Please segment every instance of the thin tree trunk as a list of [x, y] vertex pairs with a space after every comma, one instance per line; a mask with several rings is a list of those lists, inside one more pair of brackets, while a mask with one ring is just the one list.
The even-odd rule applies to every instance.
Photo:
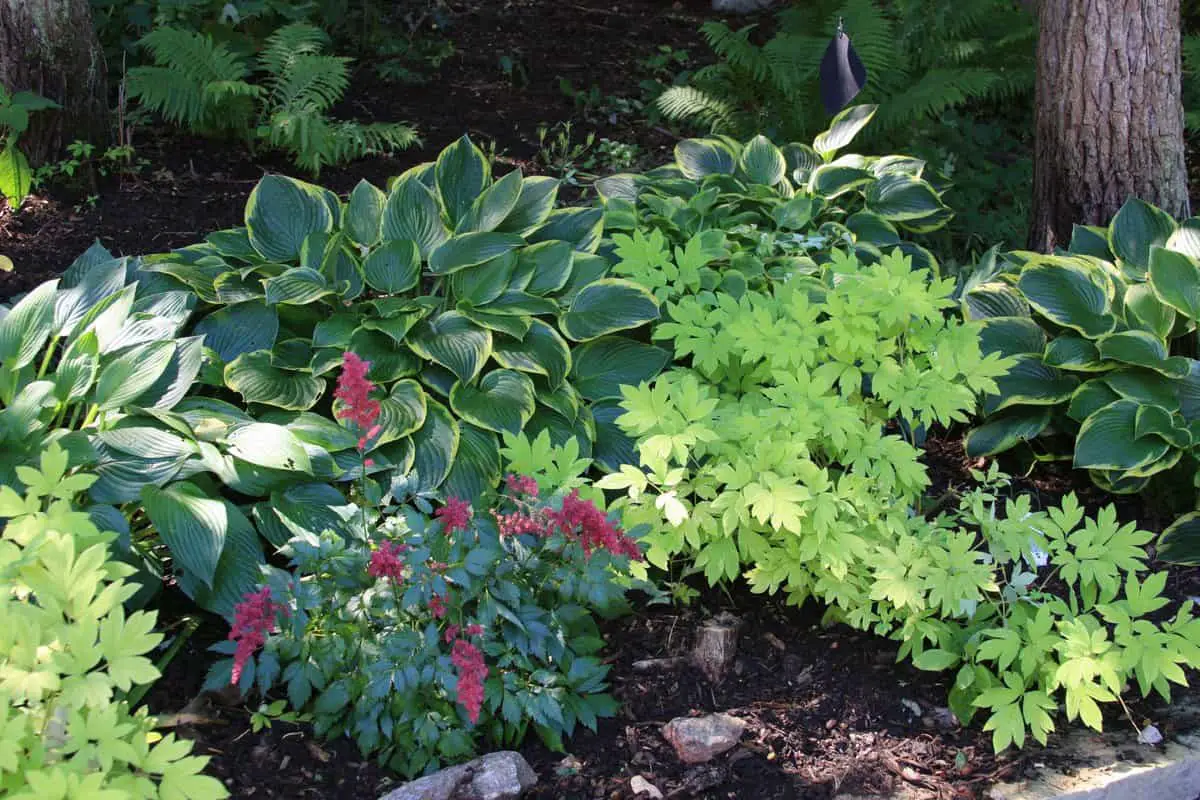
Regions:
[[1037, 108], [1033, 216], [1029, 248], [1044, 251], [1069, 244], [1073, 223], [1106, 224], [1129, 196], [1136, 196], [1178, 217], [1189, 215], [1181, 85], [1180, 0], [1040, 0], [1039, 9]]
[[106, 63], [94, 31], [89, 0], [0, 0], [0, 84], [9, 91], [32, 91], [60, 104], [61, 110], [39, 111], [31, 116], [29, 128], [20, 140], [19, 146], [34, 166], [62, 157], [65, 146], [78, 138], [103, 147], [109, 139]]

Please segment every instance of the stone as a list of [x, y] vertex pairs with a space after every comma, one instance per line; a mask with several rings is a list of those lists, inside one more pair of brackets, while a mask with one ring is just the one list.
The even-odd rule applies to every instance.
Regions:
[[746, 727], [745, 721], [724, 713], [716, 713], [698, 717], [681, 717], [673, 719], [665, 725], [662, 731], [663, 736], [674, 748], [678, 756], [683, 763], [695, 764], [707, 762], [736, 746]]
[[712, 0], [712, 9], [720, 13], [735, 14], [747, 14], [768, 9], [774, 4], [775, 0]]
[[403, 785], [384, 795], [380, 800], [470, 800], [516, 800], [537, 783], [537, 776], [523, 757], [518, 752], [503, 751], [488, 754], [462, 765], [447, 768]]
[[651, 800], [663, 800], [663, 793], [653, 784], [640, 775], [635, 775], [630, 781], [630, 789], [635, 796], [645, 795]]

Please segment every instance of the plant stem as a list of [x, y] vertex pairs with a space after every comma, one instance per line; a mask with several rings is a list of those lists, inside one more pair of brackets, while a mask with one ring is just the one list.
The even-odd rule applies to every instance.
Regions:
[[50, 341], [38, 371], [37, 376], [39, 380], [44, 376], [48, 368], [53, 355], [57, 347], [59, 337], [56, 336]]
[[[156, 667], [160, 674], [164, 672], [166, 668], [198, 628], [201, 622], [200, 617], [189, 615], [183, 619], [183, 627], [169, 648], [156, 663]], [[132, 688], [125, 698], [131, 709], [135, 708], [142, 699], [152, 684], [148, 683], [138, 685]]]

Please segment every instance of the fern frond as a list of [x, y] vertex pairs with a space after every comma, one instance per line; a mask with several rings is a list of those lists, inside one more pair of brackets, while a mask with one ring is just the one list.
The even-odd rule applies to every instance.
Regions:
[[322, 112], [327, 111], [340, 100], [349, 85], [348, 59], [331, 56], [306, 54], [294, 58], [281, 74], [272, 74], [267, 77], [266, 82], [270, 90], [271, 102], [274, 106], [289, 108], [309, 108]]
[[273, 75], [279, 75], [288, 70], [295, 59], [303, 57], [322, 54], [330, 43], [329, 37], [323, 30], [310, 24], [296, 22], [279, 28], [267, 39], [263, 50], [258, 57], [258, 66], [261, 71]]
[[720, 99], [691, 86], [670, 87], [658, 98], [657, 103], [659, 109], [667, 119], [675, 121], [689, 121], [698, 123], [713, 132], [736, 131], [739, 114], [731, 105]]

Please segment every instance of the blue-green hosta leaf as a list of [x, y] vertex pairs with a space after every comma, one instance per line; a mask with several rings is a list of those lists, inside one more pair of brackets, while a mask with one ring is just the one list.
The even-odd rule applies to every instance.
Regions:
[[748, 142], [743, 149], [739, 159], [739, 168], [752, 183], [774, 186], [784, 179], [787, 165], [782, 152], [772, 144], [770, 140], [760, 134]]
[[519, 372], [506, 369], [497, 369], [487, 374], [479, 381], [478, 386], [459, 382], [450, 391], [450, 406], [457, 415], [477, 426], [498, 432], [519, 433], [535, 410], [534, 386], [528, 377]]
[[343, 301], [356, 299], [362, 293], [364, 284], [358, 263], [354, 254], [346, 246], [347, 240], [339, 233], [330, 243], [323, 256], [318, 270], [326, 279], [329, 285], [340, 297]]
[[1124, 398], [1130, 399], [1142, 404], [1158, 405], [1173, 411], [1181, 409], [1181, 404], [1179, 390], [1184, 382], [1170, 379], [1154, 371], [1132, 367], [1126, 367], [1107, 374], [1102, 378], [1108, 386]]
[[513, 209], [495, 229], [504, 232], [521, 233], [530, 230], [544, 222], [555, 206], [559, 184], [558, 180], [543, 176], [536, 176], [523, 179], [518, 200]]
[[480, 310], [499, 315], [526, 316], [553, 314], [559, 313], [560, 306], [554, 299], [541, 297], [523, 292], [509, 290]]
[[485, 232], [494, 230], [504, 222], [516, 207], [521, 195], [523, 182], [521, 172], [517, 169], [510, 172], [487, 188], [473, 203], [469, 211], [459, 219], [455, 228], [455, 233]]
[[1130, 470], [1138, 468], [1164, 457], [1171, 446], [1161, 438], [1152, 436], [1139, 439], [1136, 435], [1136, 420], [1139, 404], [1131, 400], [1121, 399], [1096, 411], [1084, 421], [1077, 436], [1073, 463], [1076, 468], [1104, 470]]
[[1188, 256], [1159, 247], [1154, 247], [1150, 249], [1149, 262], [1149, 282], [1158, 298], [1191, 320], [1200, 319], [1200, 266]]
[[65, 289], [77, 286], [83, 279], [87, 272], [97, 265], [111, 261], [115, 256], [96, 239], [81, 255], [77, 257], [64, 272], [59, 282], [59, 288]]
[[1041, 314], [1056, 324], [1072, 329], [1089, 338], [1097, 338], [1113, 331], [1118, 321], [1112, 312], [1113, 288], [1110, 282], [1096, 270], [1080, 262], [1064, 258], [1047, 257], [1027, 265], [1022, 271], [1018, 283], [1019, 288], [1031, 305]]
[[341, 348], [348, 347], [352, 337], [363, 322], [361, 314], [348, 313], [335, 313], [319, 321], [313, 329], [312, 343], [314, 348], [324, 348], [328, 347]]
[[448, 240], [429, 255], [429, 271], [436, 275], [444, 275], [489, 261], [525, 245], [525, 240], [519, 235], [493, 232], [481, 232], [458, 235]]
[[1026, 355], [1041, 355], [1046, 347], [1046, 337], [1044, 331], [1030, 317], [990, 317], [983, 320], [980, 329], [980, 347], [983, 354], [998, 353], [1003, 356]]
[[226, 515], [224, 542], [217, 565], [209, 586], [188, 569], [179, 576], [179, 587], [200, 607], [232, 620], [236, 605], [243, 600], [245, 594], [255, 589], [262, 580], [262, 571], [265, 561], [260, 540], [253, 526], [237, 508], [227, 501], [222, 500]]
[[636, 386], [653, 378], [669, 363], [671, 356], [667, 350], [624, 337], [614, 336], [605, 336], [586, 342], [572, 351], [573, 367], [571, 371], [572, 384], [587, 399], [595, 401], [607, 398], [619, 398], [621, 394], [620, 387], [624, 385]]
[[1200, 418], [1200, 361], [1193, 359], [1187, 359], [1189, 367], [1188, 374], [1176, 382], [1177, 394], [1180, 401], [1179, 411], [1189, 422]]
[[142, 488], [141, 497], [144, 510], [178, 566], [190, 573], [205, 585], [211, 588], [229, 528], [237, 520], [248, 526], [248, 522], [234, 506], [221, 499], [211, 499], [196, 485], [182, 481], [162, 489], [152, 486]]
[[516, 268], [509, 282], [509, 287], [514, 290], [536, 295], [545, 295], [558, 291], [565, 285], [571, 274], [575, 252], [570, 243], [562, 241], [544, 241], [522, 249], [518, 253]]
[[380, 398], [380, 413], [376, 424], [380, 426], [380, 432], [371, 439], [371, 447], [378, 447], [409, 436], [417, 431], [424, 425], [428, 410], [428, 397], [417, 381], [406, 378], [394, 384], [387, 395]]
[[[325, 483], [307, 483], [289, 487], [285, 490], [272, 493], [270, 504], [265, 504], [264, 515], [269, 508], [291, 536], [307, 533], [315, 536], [329, 529], [345, 538], [351, 534], [353, 519], [361, 513], [357, 505], [348, 502], [339, 490]], [[282, 542], [272, 542], [278, 545], [286, 544], [286, 539]]]
[[866, 205], [867, 209], [889, 221], [898, 222], [912, 222], [925, 219], [944, 213], [946, 208], [938, 194], [928, 182], [903, 174], [888, 174], [880, 177], [866, 189]]
[[483, 306], [501, 296], [509, 288], [509, 282], [518, 263], [518, 258], [515, 251], [509, 251], [484, 263], [453, 272], [448, 278], [450, 292], [459, 302], [474, 306]]
[[1000, 393], [986, 396], [984, 400], [984, 412], [989, 415], [1008, 407], [1021, 405], [1048, 406], [1067, 401], [1079, 384], [1078, 379], [1042, 363], [1040, 357], [1018, 356], [1008, 374], [996, 380]]
[[573, 420], [569, 420], [545, 408], [538, 408], [525, 426], [524, 433], [530, 439], [536, 439], [543, 431], [547, 433], [552, 444], [557, 447], [565, 446], [573, 438], [578, 445], [580, 458], [589, 460], [592, 456], [592, 444], [595, 434], [595, 429], [589, 412], [585, 409]]
[[1080, 225], [1076, 224], [1073, 228], [1072, 236], [1068, 252], [1074, 255], [1088, 255], [1107, 261], [1115, 260], [1109, 247], [1107, 228]]
[[82, 277], [78, 284], [70, 288], [64, 289], [60, 288], [55, 297], [54, 308], [54, 330], [56, 336], [70, 336], [78, 325], [86, 316], [88, 311], [103, 299], [118, 292], [126, 285], [128, 258], [117, 258], [92, 266]]
[[990, 281], [974, 286], [965, 293], [963, 299], [963, 315], [969, 320], [981, 320], [996, 317], [1016, 317], [1029, 316], [1030, 312], [1029, 304], [1019, 290], [1007, 283], [1000, 281]]
[[264, 281], [267, 305], [285, 304], [304, 305], [335, 293], [322, 272], [309, 268], [299, 267], [288, 270], [282, 274]]
[[1089, 476], [1095, 485], [1109, 494], [1137, 494], [1144, 490], [1149, 482], [1148, 478], [1134, 476], [1124, 471], [1088, 470]]
[[435, 363], [428, 363], [422, 370], [419, 377], [422, 384], [443, 397], [448, 398], [451, 390], [458, 380], [454, 373]]
[[465, 382], [473, 381], [492, 352], [493, 341], [491, 332], [474, 324], [459, 312], [449, 311], [434, 318], [423, 321], [412, 330], [409, 339], [409, 346], [421, 357], [434, 361], [455, 373], [459, 380]]
[[[868, 243], [879, 248], [889, 248], [901, 245], [901, 241], [896, 227], [879, 215], [869, 211], [861, 211], [852, 215], [845, 220], [846, 227], [853, 233], [857, 242], [862, 243]], [[789, 206], [804, 198], [798, 198], [788, 202]], [[796, 229], [801, 229], [805, 226], [796, 226]], [[808, 198], [809, 203], [814, 202]]]
[[162, 459], [177, 460], [185, 459], [198, 452], [195, 443], [187, 440], [165, 426], [147, 418], [127, 417], [109, 429], [95, 432], [95, 438], [111, 450], [150, 460]]
[[138, 499], [144, 486], [161, 486], [176, 478], [185, 462], [182, 458], [147, 459], [111, 450], [96, 439], [93, 443], [99, 456], [94, 471], [98, 478], [89, 490], [89, 496], [94, 502], [120, 505]]
[[1111, 249], [1123, 263], [1124, 267], [1135, 277], [1143, 276], [1150, 267], [1151, 247], [1164, 246], [1176, 229], [1175, 221], [1163, 211], [1135, 198], [1130, 198], [1115, 215], [1109, 226], [1109, 241]]
[[364, 179], [359, 181], [349, 196], [347, 205], [343, 215], [342, 229], [352, 241], [361, 246], [370, 247], [379, 242], [383, 214], [388, 195]]
[[1123, 296], [1127, 322], [1132, 326], [1138, 327], [1164, 340], [1169, 339], [1176, 322], [1176, 312], [1174, 308], [1166, 304], [1159, 299], [1150, 283], [1131, 285]]
[[268, 411], [259, 417], [261, 421], [284, 426], [302, 442], [317, 446], [332, 453], [355, 448], [358, 438], [356, 434], [325, 416], [311, 412], [280, 411]]
[[311, 471], [312, 465], [302, 442], [284, 426], [260, 422], [237, 425], [226, 434], [226, 446], [229, 454], [255, 465], [269, 468], [305, 472]]
[[812, 171], [825, 162], [822, 157], [810, 145], [799, 143], [790, 143], [783, 146], [782, 150], [787, 164], [787, 175], [795, 185], [800, 186], [808, 184]]
[[39, 285], [14, 306], [0, 321], [0, 364], [14, 372], [32, 362], [50, 337], [53, 328], [55, 305], [55, 295], [59, 281], [53, 280]]
[[92, 345], [90, 351], [84, 350], [79, 351], [61, 361], [54, 372], [54, 396], [60, 404], [70, 404], [82, 399], [88, 393], [95, 381], [99, 372], [99, 357], [95, 351], [95, 336], [89, 334]]
[[434, 250], [447, 240], [449, 233], [443, 223], [437, 198], [420, 180], [410, 176], [401, 178], [392, 188], [387, 200], [382, 222], [382, 236], [384, 241], [403, 239], [410, 240], [416, 243], [422, 259], [427, 259]]
[[1101, 379], [1094, 379], [1085, 382], [1073, 393], [1066, 415], [1071, 419], [1081, 423], [1099, 409], [1122, 398]]
[[487, 310], [475, 308], [465, 303], [459, 303], [457, 309], [462, 315], [479, 326], [495, 332], [501, 333], [518, 340], [523, 338], [528, 332], [532, 322], [532, 317], [512, 314], [499, 314]]
[[606, 471], [612, 472], [619, 471], [622, 465], [628, 464], [636, 465], [640, 463], [637, 452], [636, 441], [631, 438], [621, 429], [616, 420], [625, 413], [617, 398], [598, 401], [590, 407], [595, 426], [595, 439], [592, 456], [596, 464]]
[[1103, 358], [1122, 363], [1146, 367], [1169, 377], [1182, 378], [1188, 374], [1189, 366], [1187, 359], [1178, 357], [1168, 358], [1166, 342], [1145, 331], [1133, 330], [1112, 334], [1100, 340], [1098, 344], [1100, 354]]
[[659, 312], [658, 305], [651, 293], [631, 282], [618, 279], [601, 279], [586, 286], [574, 297], [569, 309], [561, 316], [560, 325], [566, 336], [575, 341], [585, 341], [622, 330], [634, 328], [658, 318]]
[[285, 263], [298, 259], [301, 247], [306, 237], [315, 232], [328, 232], [332, 230], [334, 219], [319, 187], [280, 175], [266, 175], [251, 192], [245, 211], [245, 223], [251, 244], [265, 260]]
[[[868, 170], [851, 166], [831, 164], [823, 164], [815, 169], [810, 176], [808, 185], [811, 193], [817, 197], [832, 199], [851, 191], [876, 182], [877, 178]], [[872, 206], [870, 210], [883, 216], [888, 217]]]
[[1183, 222], [1170, 237], [1166, 244], [1167, 249], [1184, 254], [1194, 259], [1200, 259], [1200, 219], [1192, 217]]
[[855, 105], [842, 110], [832, 120], [828, 129], [817, 136], [813, 143], [813, 149], [824, 157], [828, 157], [837, 151], [847, 146], [872, 119], [878, 107], [874, 105]]
[[427, 404], [427, 414], [423, 426], [411, 437], [416, 450], [412, 468], [419, 492], [427, 492], [434, 490], [444, 482], [450, 471], [459, 446], [460, 432], [458, 423], [447, 409], [439, 403], [429, 400]]
[[435, 172], [437, 188], [452, 227], [470, 210], [476, 200], [491, 182], [490, 163], [481, 151], [465, 135], [440, 153], [436, 161]]
[[966, 453], [972, 458], [995, 455], [1008, 450], [1024, 441], [1029, 441], [1037, 437], [1048, 427], [1053, 414], [1049, 407], [1014, 407], [988, 418], [985, 423], [970, 431], [965, 440]]
[[279, 318], [276, 310], [260, 301], [250, 301], [219, 309], [199, 321], [193, 329], [195, 334], [204, 336], [204, 345], [215, 351], [223, 362], [229, 363], [243, 354], [270, 349], [274, 345], [279, 327]]
[[571, 351], [566, 341], [550, 325], [532, 318], [530, 327], [522, 341], [503, 336], [494, 338], [492, 356], [498, 363], [507, 368], [546, 376], [551, 388], [560, 385], [571, 369], [572, 361]]
[[1051, 366], [1075, 371], [1092, 372], [1106, 371], [1114, 368], [1114, 364], [1101, 362], [1100, 350], [1092, 340], [1069, 334], [1064, 334], [1051, 341], [1046, 348], [1043, 359], [1046, 364]]
[[227, 272], [217, 277], [213, 283], [219, 304], [231, 304], [254, 300], [260, 300], [266, 298], [265, 290], [262, 284], [262, 276], [242, 276], [235, 272]]
[[571, 275], [567, 282], [557, 294], [558, 301], [564, 305], [569, 304], [584, 287], [606, 277], [612, 267], [606, 258], [591, 254], [582, 254], [577, 252], [573, 260]]
[[127, 350], [104, 365], [97, 379], [95, 390], [95, 401], [102, 411], [116, 409], [130, 402], [149, 389], [164, 374], [177, 348], [174, 341], [161, 341], [141, 345]]
[[582, 400], [579, 393], [570, 382], [566, 382], [552, 390], [541, 376], [535, 376], [534, 380], [536, 400], [540, 404], [554, 411], [568, 420], [574, 421], [578, 415], [582, 404]]
[[1181, 416], [1175, 415], [1161, 407], [1144, 405], [1138, 408], [1135, 420], [1135, 436], [1139, 439], [1146, 436], [1157, 436], [1168, 442], [1174, 448], [1186, 449], [1192, 446], [1192, 438], [1185, 422]]
[[497, 487], [501, 477], [501, 463], [498, 438], [495, 433], [463, 422], [460, 426], [460, 439], [453, 466], [441, 488], [445, 497], [457, 497], [475, 503], [483, 494]]
[[262, 350], [243, 354], [224, 367], [224, 381], [231, 390], [240, 394], [246, 402], [253, 402], [290, 410], [307, 410], [314, 405], [323, 393], [326, 385], [324, 380], [305, 373], [280, 369], [271, 364], [271, 351]]
[[692, 180], [701, 180], [709, 175], [720, 174], [733, 175], [736, 162], [736, 153], [724, 142], [714, 139], [687, 139], [678, 143], [674, 150], [676, 163], [684, 176]]
[[1157, 554], [1158, 558], [1167, 562], [1187, 566], [1200, 566], [1200, 512], [1192, 512], [1181, 517], [1169, 526], [1162, 534], [1158, 541]]
[[[428, 315], [427, 310], [421, 309], [381, 319], [367, 319], [362, 321], [361, 330], [376, 331], [385, 335], [396, 345], [406, 345], [409, 331], [418, 323]], [[347, 344], [353, 343], [353, 338]]]
[[421, 266], [420, 256], [415, 242], [403, 239], [396, 239], [385, 243], [371, 251], [363, 261], [363, 276], [368, 286], [377, 292], [384, 294], [398, 294], [416, 287], [420, 278]]
[[[92, 332], [96, 337], [101, 355], [115, 349], [114, 343], [124, 330], [131, 317], [139, 285], [129, 285], [120, 291], [101, 300], [91, 309], [77, 327], [73, 336], [68, 339], [69, 344], [84, 335]], [[185, 290], [186, 294], [194, 298], [195, 294]]]
[[210, 234], [205, 238], [205, 242], [213, 247], [216, 253], [224, 257], [234, 259], [248, 263], [261, 261], [261, 257], [251, 243], [248, 230], [243, 226], [230, 229], [216, 231]]
[[388, 335], [371, 330], [363, 329], [356, 332], [350, 343], [349, 349], [371, 364], [367, 376], [372, 382], [380, 384], [417, 374], [421, 367], [422, 362], [409, 348], [395, 343]]

